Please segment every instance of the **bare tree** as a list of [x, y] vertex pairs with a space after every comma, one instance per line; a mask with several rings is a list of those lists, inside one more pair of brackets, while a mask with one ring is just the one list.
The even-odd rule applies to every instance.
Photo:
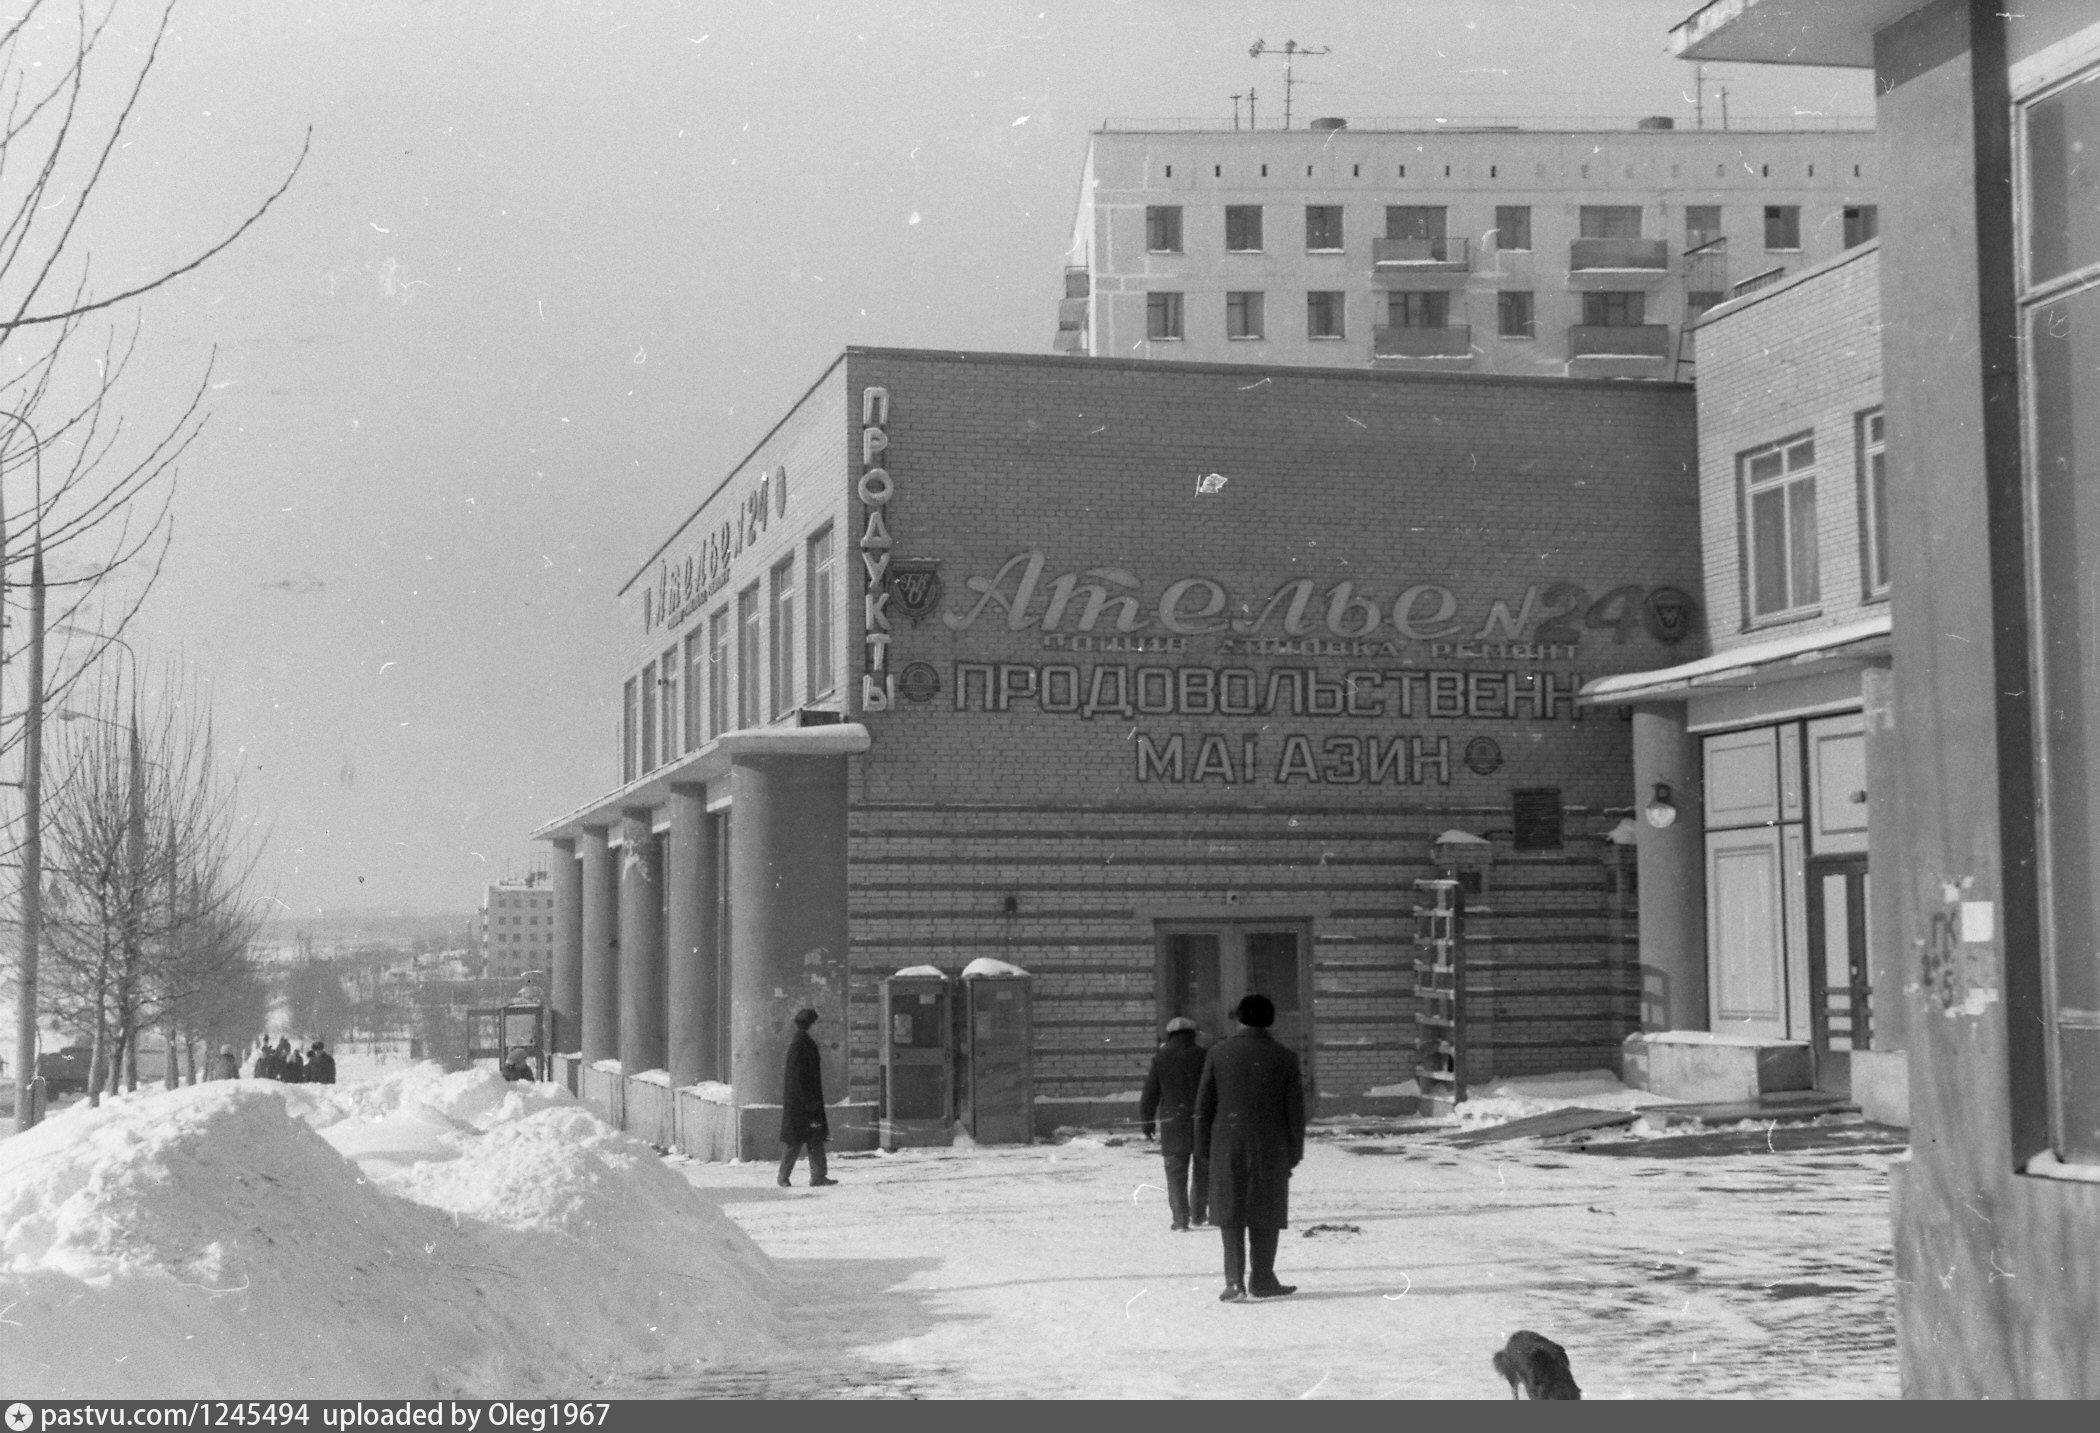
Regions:
[[[210, 261], [257, 223], [287, 190], [304, 162], [305, 146], [274, 188], [209, 242], [169, 257], [140, 281], [102, 285], [92, 275], [87, 240], [161, 51], [177, 0], [26, 0], [0, 22], [0, 612], [15, 591], [29, 588], [28, 622], [9, 620], [0, 633], [0, 669], [26, 655], [31, 675], [18, 719], [0, 713], [0, 753], [22, 747], [24, 800], [20, 839], [6, 842], [25, 867], [18, 976], [17, 1125], [28, 1121], [27, 1084], [33, 1069], [42, 891], [33, 871], [40, 859], [41, 708], [59, 703], [120, 637], [150, 590], [171, 538], [177, 464], [202, 430], [209, 364], [183, 403], [142, 426], [126, 421], [122, 384], [139, 352], [140, 319], [111, 323], [123, 307]], [[91, 635], [62, 643], [47, 668], [44, 637], [86, 629]]]

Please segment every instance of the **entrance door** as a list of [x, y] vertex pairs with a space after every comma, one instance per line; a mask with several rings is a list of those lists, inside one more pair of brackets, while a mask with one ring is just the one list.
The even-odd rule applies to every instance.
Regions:
[[1808, 914], [1811, 994], [1811, 1024], [1818, 1088], [1850, 1093], [1850, 1053], [1871, 1048], [1870, 990], [1867, 967], [1869, 874], [1863, 857], [1813, 862], [1808, 875]]
[[1182, 1014], [1196, 1022], [1202, 1042], [1208, 1044], [1234, 1032], [1229, 1013], [1244, 994], [1261, 992], [1274, 1002], [1278, 1015], [1270, 1034], [1298, 1053], [1310, 1095], [1313, 1077], [1313, 1049], [1311, 1008], [1310, 929], [1304, 922], [1266, 922], [1168, 923], [1159, 928], [1160, 1021]]
[[1788, 1030], [1780, 839], [1777, 830], [1752, 828], [1707, 835], [1710, 990], [1713, 1029], [1727, 1033], [1787, 1038]]

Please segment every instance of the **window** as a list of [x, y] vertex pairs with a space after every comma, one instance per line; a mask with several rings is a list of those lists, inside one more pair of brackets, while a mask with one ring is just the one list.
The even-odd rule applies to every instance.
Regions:
[[1449, 295], [1442, 291], [1392, 292], [1388, 297], [1388, 326], [1398, 328], [1428, 328], [1441, 329], [1447, 327]]
[[680, 755], [679, 696], [679, 650], [675, 644], [662, 655], [659, 665], [661, 760], [667, 762]]
[[1232, 205], [1225, 208], [1225, 248], [1231, 252], [1259, 252], [1263, 247], [1262, 205]]
[[1497, 247], [1503, 250], [1532, 250], [1531, 210], [1529, 206], [1497, 206], [1495, 213]]
[[793, 658], [796, 627], [793, 619], [794, 589], [793, 560], [789, 559], [775, 566], [770, 573], [769, 673], [770, 715], [776, 719], [786, 714], [794, 704]]
[[1183, 295], [1178, 292], [1154, 292], [1147, 295], [1147, 335], [1149, 340], [1179, 340], [1183, 338]]
[[1819, 602], [1814, 439], [1804, 437], [1751, 453], [1741, 459], [1746, 519], [1744, 533], [1752, 621], [1799, 613]]
[[621, 746], [621, 777], [623, 785], [637, 778], [637, 747], [636, 743], [637, 711], [637, 681], [631, 678], [624, 683], [622, 701]]
[[738, 641], [737, 646], [737, 724], [739, 728], [753, 727], [761, 722], [763, 648], [762, 641], [762, 608], [758, 585], [754, 583], [741, 592], [737, 600]]
[[1842, 210], [1844, 246], [1848, 249], [1878, 237], [1878, 205], [1851, 205]]
[[1502, 291], [1497, 296], [1498, 318], [1498, 334], [1503, 337], [1532, 338], [1537, 337], [1534, 311], [1534, 294], [1530, 291]]
[[1862, 562], [1866, 595], [1871, 598], [1885, 596], [1889, 589], [1886, 464], [1884, 415], [1878, 410], [1861, 416], [1859, 423], [1860, 472], [1862, 487]]
[[1640, 291], [1595, 291], [1583, 293], [1583, 321], [1584, 325], [1613, 327], [1638, 326], [1645, 324], [1645, 294]]
[[1641, 206], [1611, 206], [1585, 205], [1579, 209], [1579, 235], [1583, 238], [1641, 238], [1642, 212]]
[[1264, 294], [1258, 291], [1234, 291], [1226, 294], [1226, 331], [1228, 339], [1260, 339], [1264, 337]]
[[1686, 296], [1686, 320], [1691, 323], [1709, 309], [1717, 306], [1724, 300], [1725, 294], [1719, 290], [1689, 290]]
[[1767, 206], [1764, 210], [1764, 248], [1769, 251], [1800, 251], [1800, 206]]
[[809, 688], [812, 699], [832, 693], [837, 687], [836, 637], [837, 567], [836, 544], [833, 529], [828, 526], [810, 539], [808, 546], [808, 603], [807, 626]]
[[1314, 291], [1308, 293], [1308, 309], [1307, 332], [1310, 339], [1340, 339], [1345, 337], [1343, 293], [1337, 291]]
[[1441, 206], [1406, 206], [1390, 205], [1385, 210], [1386, 238], [1394, 240], [1438, 240], [1446, 237], [1446, 209]]
[[1182, 252], [1182, 206], [1148, 206], [1146, 210], [1146, 246], [1149, 252]]
[[702, 699], [703, 685], [707, 656], [704, 624], [696, 624], [684, 641], [685, 679], [684, 742], [687, 751], [697, 750], [707, 739], [705, 724], [706, 709]]
[[730, 656], [731, 630], [728, 608], [724, 606], [713, 613], [709, 621], [708, 692], [709, 733], [711, 737], [718, 737], [731, 729], [730, 682]]
[[2021, 389], [2030, 436], [2026, 465], [2033, 688], [2039, 765], [2032, 788], [2042, 793], [2040, 858], [2050, 1142], [2065, 1163], [2100, 1165], [2100, 932], [2100, 702], [2094, 695], [2095, 608], [2100, 606], [2100, 526], [2094, 522], [2094, 496], [2100, 477], [2094, 424], [2100, 408], [2100, 215], [2093, 199], [2100, 142], [2100, 67], [2090, 66], [2019, 102], [2021, 161], [2014, 211], [2021, 226], [2019, 304], [2025, 351]]
[[1306, 244], [1307, 251], [1339, 251], [1343, 249], [1343, 211], [1340, 205], [1307, 205], [1305, 210]]
[[1721, 205], [1687, 205], [1685, 209], [1685, 235], [1684, 244], [1687, 249], [1695, 248], [1722, 237], [1721, 220]]
[[638, 771], [643, 772], [653, 769], [658, 762], [657, 741], [658, 689], [656, 664], [651, 663], [644, 666], [639, 679], [640, 729]]

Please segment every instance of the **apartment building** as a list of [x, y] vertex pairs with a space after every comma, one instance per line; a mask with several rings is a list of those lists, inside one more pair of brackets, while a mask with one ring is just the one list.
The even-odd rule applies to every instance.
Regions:
[[1871, 239], [1878, 230], [1876, 140], [1867, 122], [1814, 129], [1676, 129], [1667, 117], [1592, 129], [1517, 124], [1426, 128], [1406, 122], [1321, 119], [1302, 131], [1186, 129], [1148, 120], [1115, 121], [1092, 136], [1084, 166], [1054, 347], [1086, 356], [1605, 378], [1691, 377], [1685, 324], [1707, 308]]
[[553, 895], [544, 872], [536, 871], [522, 879], [487, 884], [483, 902], [477, 914], [476, 931], [482, 957], [482, 973], [489, 978], [512, 980], [520, 978], [528, 971], [547, 971], [551, 966], [554, 947]]

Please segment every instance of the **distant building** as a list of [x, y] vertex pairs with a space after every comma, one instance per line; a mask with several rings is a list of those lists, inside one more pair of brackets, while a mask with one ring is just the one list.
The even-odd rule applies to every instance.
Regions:
[[550, 966], [553, 952], [553, 894], [543, 871], [536, 871], [521, 880], [510, 880], [486, 885], [482, 904], [475, 918], [475, 944], [481, 957], [481, 974], [490, 979], [515, 980], [530, 970], [546, 971]]
[[1680, 130], [1656, 118], [1615, 129], [1494, 126], [1422, 128], [1418, 122], [1317, 120], [1306, 130], [1199, 130], [1120, 120], [1093, 134], [1084, 165], [1055, 343], [1058, 351], [1093, 356], [1549, 376], [1661, 378], [1680, 377], [1685, 322], [1737, 292], [1825, 261], [1877, 232], [1877, 145], [1870, 128]]

